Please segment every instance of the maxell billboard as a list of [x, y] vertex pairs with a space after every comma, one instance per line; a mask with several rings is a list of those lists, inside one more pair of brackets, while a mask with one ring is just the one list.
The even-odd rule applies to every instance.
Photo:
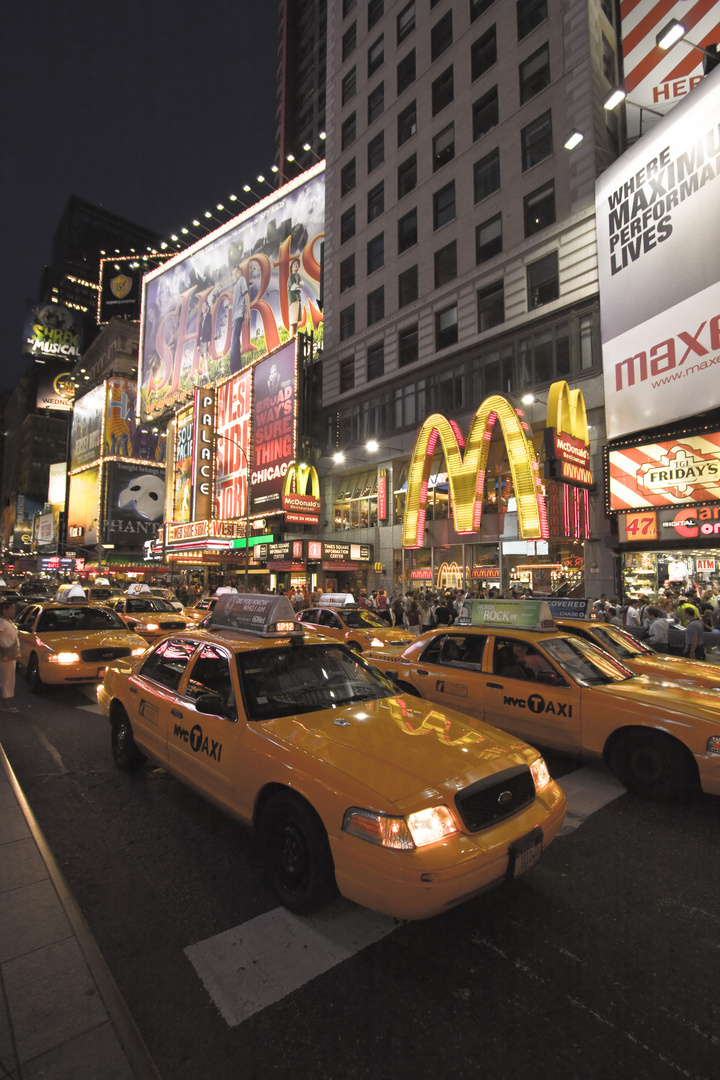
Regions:
[[716, 69], [644, 137], [603, 173], [595, 186], [607, 435], [610, 439], [677, 419], [720, 404], [720, 225], [720, 69]]
[[299, 330], [313, 329], [317, 338], [322, 332], [322, 314], [319, 307], [321, 246], [324, 236], [324, 163], [321, 163], [143, 278], [139, 379], [141, 413], [145, 417], [171, 407], [180, 408], [190, 397], [196, 385], [215, 385], [288, 341]]

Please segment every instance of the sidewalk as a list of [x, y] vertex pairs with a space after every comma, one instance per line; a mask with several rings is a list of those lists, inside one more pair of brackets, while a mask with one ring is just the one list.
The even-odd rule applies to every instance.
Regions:
[[0, 1076], [21, 1080], [161, 1080], [158, 1073], [84, 919], [68, 889], [0, 746]]

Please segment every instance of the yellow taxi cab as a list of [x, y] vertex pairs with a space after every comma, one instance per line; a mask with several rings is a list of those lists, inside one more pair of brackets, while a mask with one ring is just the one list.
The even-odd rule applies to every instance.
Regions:
[[590, 601], [573, 601], [576, 606], [568, 607], [568, 599], [550, 598], [547, 603], [559, 629], [578, 635], [610, 653], [636, 674], [649, 674], [672, 680], [683, 685], [703, 687], [720, 692], [720, 665], [689, 659], [655, 651], [619, 626], [591, 619]]
[[120, 617], [105, 606], [89, 603], [80, 585], [58, 591], [61, 600], [29, 605], [21, 614], [17, 621], [22, 664], [32, 691], [39, 694], [46, 685], [96, 682], [104, 676], [108, 663], [119, 658], [142, 656], [147, 649], [146, 641], [128, 629]]
[[241, 594], [220, 597], [210, 619], [210, 629], [171, 634], [136, 662], [120, 661], [110, 667], [96, 695], [102, 712], [110, 721], [112, 754], [119, 769], [132, 769], [149, 757], [226, 812], [257, 830], [269, 882], [282, 903], [295, 913], [308, 913], [338, 892], [353, 901], [397, 918], [422, 918], [436, 914], [505, 879], [517, 877], [537, 861], [562, 824], [566, 800], [538, 752], [523, 741], [458, 714], [403, 695], [371, 665], [340, 642], [323, 640], [297, 626], [291, 604], [284, 596]]
[[130, 629], [151, 643], [167, 633], [185, 629], [188, 621], [164, 598], [152, 595], [147, 586], [142, 586], [137, 592], [121, 597], [110, 605]]
[[352, 594], [340, 593], [327, 593], [322, 595], [317, 605], [300, 611], [296, 616], [297, 621], [347, 644], [352, 649], [361, 652], [374, 647], [409, 644], [415, 637], [403, 628], [394, 628], [372, 611], [358, 607]]
[[229, 587], [219, 587], [213, 596], [200, 598], [194, 605], [183, 607], [183, 615], [191, 625], [198, 625], [206, 616], [212, 612], [217, 602], [218, 597], [222, 595], [237, 595], [237, 589]]
[[405, 692], [414, 693], [443, 707], [450, 705], [483, 722], [502, 728], [541, 746], [588, 758], [604, 758], [625, 786], [638, 795], [658, 801], [674, 802], [691, 794], [700, 785], [705, 792], [720, 795], [720, 702], [714, 690], [681, 684], [664, 676], [636, 674], [614, 657], [576, 635], [559, 630], [545, 601], [496, 601], [466, 600], [455, 624], [424, 633], [404, 650], [374, 648], [366, 657]]

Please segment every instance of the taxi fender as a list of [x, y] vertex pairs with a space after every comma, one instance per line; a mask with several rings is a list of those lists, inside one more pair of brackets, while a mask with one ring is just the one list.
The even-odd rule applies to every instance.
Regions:
[[685, 713], [668, 709], [666, 702], [663, 707], [643, 700], [628, 701], [604, 703], [602, 709], [598, 703], [583, 707], [583, 743], [587, 754], [606, 757], [616, 739], [631, 729], [644, 728], [666, 734], [682, 743], [696, 756], [705, 755], [708, 737], [720, 734], [720, 708], [717, 721], [692, 712]]

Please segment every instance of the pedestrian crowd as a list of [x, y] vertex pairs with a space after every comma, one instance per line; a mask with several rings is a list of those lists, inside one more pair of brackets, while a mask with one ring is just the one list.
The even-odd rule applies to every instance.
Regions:
[[[625, 596], [621, 601], [617, 595], [610, 598], [604, 593], [593, 603], [593, 610], [596, 618], [611, 624], [623, 627], [658, 651], [668, 651], [670, 628], [675, 627], [684, 630], [684, 655], [693, 659], [705, 659], [708, 646], [706, 634], [711, 635], [709, 648], [720, 649], [720, 589], [716, 584], [701, 592], [691, 585], [684, 590], [667, 586], [652, 598], [641, 592], [634, 596]], [[713, 635], [717, 635], [717, 644], [712, 643]]]

